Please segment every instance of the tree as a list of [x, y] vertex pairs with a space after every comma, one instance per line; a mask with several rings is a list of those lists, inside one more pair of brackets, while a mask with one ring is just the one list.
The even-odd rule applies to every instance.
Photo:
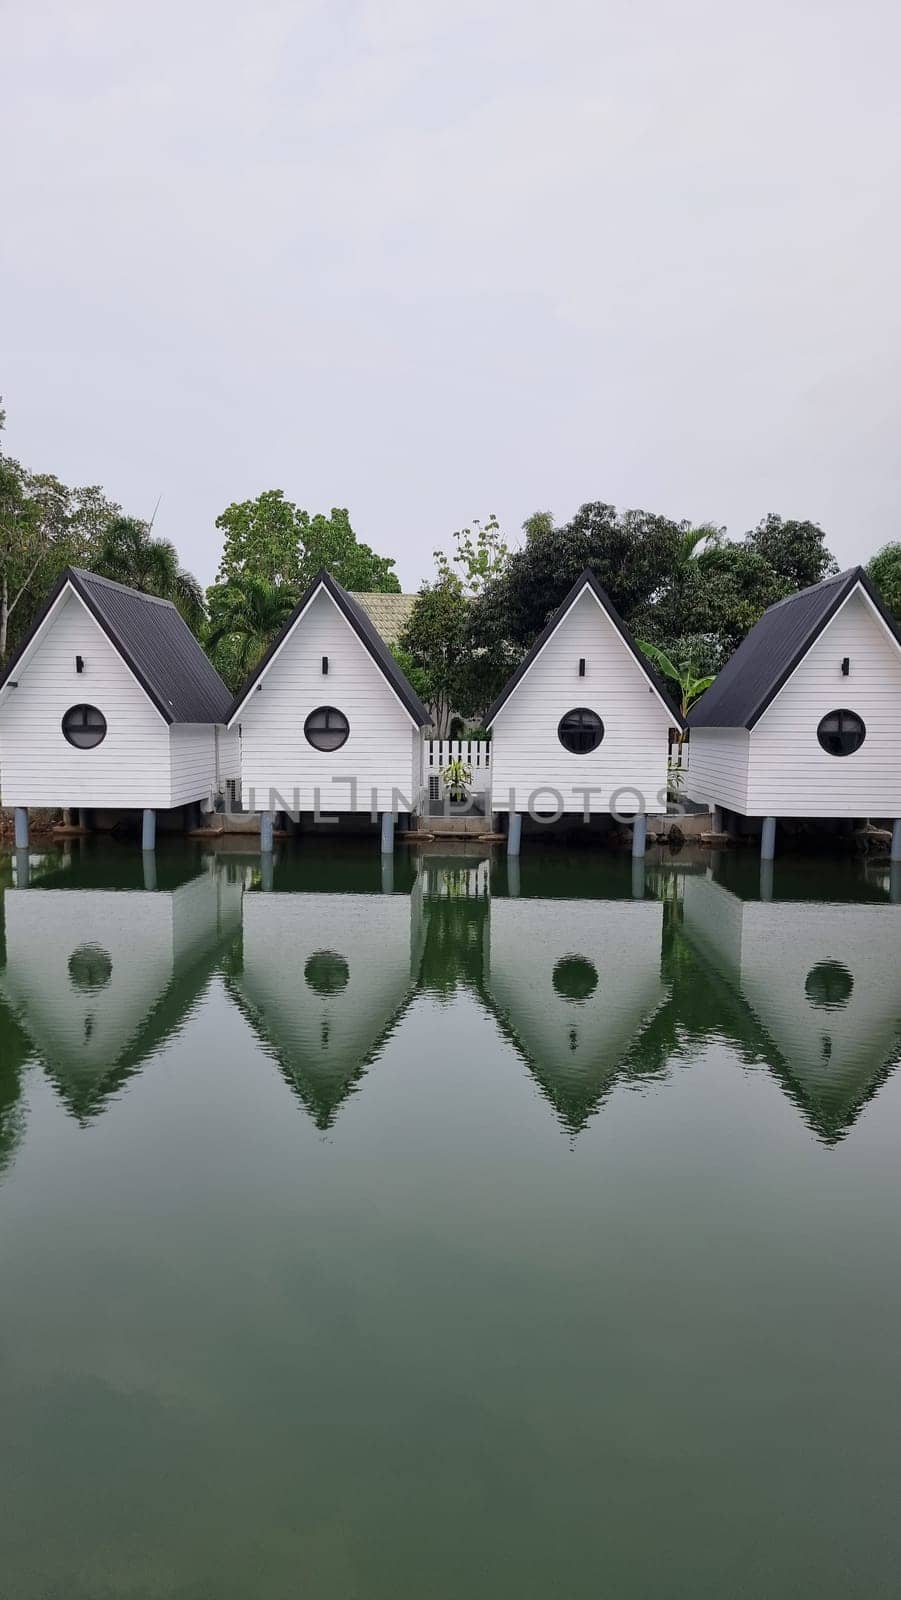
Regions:
[[624, 619], [658, 595], [679, 562], [687, 526], [644, 511], [617, 512], [615, 507], [600, 501], [584, 504], [570, 522], [557, 528], [548, 513], [537, 513], [524, 524], [526, 539], [524, 546], [510, 555], [505, 568], [474, 600], [474, 628], [486, 646], [504, 640], [521, 649], [529, 646], [585, 568], [591, 568]]
[[838, 571], [837, 564], [825, 544], [825, 534], [818, 524], [811, 521], [785, 520], [771, 512], [752, 530], [746, 533], [744, 542], [746, 547], [763, 558], [778, 577], [785, 582], [786, 594], [814, 585]]
[[0, 660], [5, 659], [10, 648], [25, 634], [45, 595], [64, 567], [78, 558], [80, 543], [73, 507], [78, 508], [78, 491], [69, 491], [53, 477], [29, 474], [18, 462], [0, 452]]
[[213, 660], [229, 688], [236, 692], [291, 614], [297, 599], [295, 588], [286, 584], [279, 585], [247, 573], [228, 582], [212, 586], [208, 591], [209, 623], [205, 642]]
[[268, 490], [253, 500], [233, 503], [216, 519], [216, 526], [226, 535], [217, 580], [220, 585], [248, 574], [276, 586], [286, 584], [300, 593], [323, 567], [345, 587], [355, 591], [400, 592], [400, 584], [393, 570], [395, 563], [391, 558], [382, 557], [357, 540], [346, 509], [333, 508], [328, 518], [319, 512], [313, 515], [289, 502], [281, 490]]
[[431, 708], [439, 738], [447, 735], [451, 711], [462, 709], [457, 704], [461, 662], [465, 654], [469, 605], [460, 580], [453, 574], [447, 574], [432, 583], [423, 584], [399, 645], [422, 676], [420, 680], [424, 689], [424, 698]]
[[439, 580], [455, 575], [459, 577], [465, 591], [473, 595], [481, 592], [487, 583], [500, 576], [506, 568], [510, 553], [509, 547], [504, 540], [495, 514], [491, 513], [486, 523], [474, 518], [472, 526], [454, 532], [452, 536], [456, 549], [450, 557], [440, 550], [434, 550]]
[[706, 549], [700, 560], [693, 561], [665, 583], [653, 603], [640, 607], [628, 620], [634, 631], [668, 653], [675, 662], [690, 661], [697, 674], [717, 673], [766, 609], [790, 591], [762, 556], [744, 544], [725, 541]]
[[120, 515], [108, 522], [100, 537], [92, 567], [95, 572], [142, 592], [174, 602], [190, 626], [198, 630], [206, 617], [203, 590], [197, 579], [180, 565], [175, 547], [167, 540], [154, 537], [146, 523], [137, 519]]
[[886, 606], [897, 622], [901, 623], [901, 542], [890, 542], [882, 547], [870, 561], [867, 567], [868, 575], [879, 591]]

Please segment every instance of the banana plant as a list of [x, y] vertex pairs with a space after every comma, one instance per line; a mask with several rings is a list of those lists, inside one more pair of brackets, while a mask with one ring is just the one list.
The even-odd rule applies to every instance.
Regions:
[[[714, 681], [715, 675], [696, 676], [690, 663], [676, 664], [667, 653], [657, 646], [647, 641], [639, 641], [640, 649], [665, 677], [673, 681], [678, 687], [679, 707], [683, 723], [693, 706]], [[680, 729], [677, 742], [677, 759], [669, 765], [669, 786], [678, 794], [682, 781], [682, 757], [686, 734], [684, 729]]]
[[663, 675], [676, 683], [679, 690], [679, 709], [684, 720], [691, 708], [714, 681], [714, 675], [696, 676], [690, 663], [684, 663], [680, 666], [675, 664], [665, 651], [648, 641], [639, 641], [639, 647], [648, 658], [656, 665]]

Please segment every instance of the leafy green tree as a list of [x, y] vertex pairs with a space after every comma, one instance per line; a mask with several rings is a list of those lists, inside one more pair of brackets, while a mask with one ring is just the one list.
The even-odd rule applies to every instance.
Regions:
[[456, 703], [461, 661], [466, 645], [469, 604], [460, 581], [454, 574], [447, 574], [432, 583], [423, 583], [409, 620], [398, 643], [420, 674], [424, 692], [423, 697], [433, 713], [434, 722], [439, 738], [447, 735], [451, 711], [460, 709]]
[[616, 508], [600, 501], [583, 505], [571, 522], [557, 528], [547, 513], [538, 513], [525, 524], [526, 538], [524, 546], [510, 555], [505, 568], [474, 600], [474, 626], [485, 645], [504, 639], [521, 648], [529, 646], [584, 569], [591, 568], [625, 619], [639, 606], [650, 602], [678, 561], [685, 525], [640, 510], [617, 513]]
[[345, 587], [358, 592], [400, 592], [400, 584], [393, 570], [394, 560], [378, 556], [371, 548], [357, 540], [346, 509], [333, 508], [329, 516], [309, 513], [288, 501], [281, 490], [269, 490], [252, 500], [233, 503], [217, 518], [216, 525], [225, 535], [217, 583], [224, 584], [248, 574], [274, 585], [286, 584], [300, 593], [324, 567]]
[[33, 475], [14, 460], [0, 452], [0, 661], [25, 633], [53, 583], [66, 565], [83, 561], [90, 550], [94, 516], [101, 501], [108, 510], [116, 509], [95, 490], [69, 490], [51, 475]]
[[791, 591], [761, 555], [743, 543], [722, 542], [706, 549], [700, 559], [691, 562], [663, 583], [653, 602], [638, 608], [627, 620], [634, 631], [667, 652], [676, 661], [690, 661], [698, 674], [718, 672], [766, 609]]
[[901, 542], [890, 542], [883, 546], [870, 561], [867, 568], [869, 576], [879, 591], [886, 606], [897, 622], [901, 623]]
[[745, 535], [745, 547], [764, 559], [772, 570], [786, 585], [787, 594], [818, 583], [838, 571], [837, 564], [826, 546], [824, 531], [813, 521], [786, 519], [770, 512], [756, 527]]
[[190, 626], [199, 630], [205, 618], [204, 591], [195, 576], [180, 566], [175, 547], [167, 540], [154, 537], [147, 524], [137, 519], [120, 515], [109, 522], [101, 534], [91, 565], [93, 571], [142, 592], [173, 601]]
[[453, 533], [455, 551], [449, 556], [440, 550], [434, 550], [439, 580], [452, 576], [458, 576], [465, 591], [470, 594], [480, 593], [488, 583], [500, 576], [505, 569], [510, 555], [510, 550], [502, 535], [496, 515], [491, 513], [486, 523], [474, 518], [471, 527], [466, 527]]
[[277, 584], [246, 572], [228, 582], [214, 585], [208, 591], [209, 620], [205, 643], [213, 661], [227, 685], [236, 692], [289, 617], [297, 601], [297, 591], [289, 584]]

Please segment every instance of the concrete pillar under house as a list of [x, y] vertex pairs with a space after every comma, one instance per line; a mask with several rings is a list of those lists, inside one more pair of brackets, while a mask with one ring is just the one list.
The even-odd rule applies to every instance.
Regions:
[[640, 814], [635, 817], [633, 824], [632, 849], [633, 859], [640, 859], [645, 856], [647, 843], [647, 818], [645, 814]]
[[771, 816], [763, 819], [761, 834], [761, 842], [760, 853], [762, 861], [772, 861], [775, 855], [776, 837], [776, 818]]
[[14, 839], [16, 851], [27, 849], [29, 842], [29, 825], [27, 808], [16, 807], [14, 815]]
[[392, 854], [394, 849], [394, 817], [392, 812], [386, 811], [381, 814], [380, 845], [382, 854]]
[[508, 821], [507, 844], [507, 854], [511, 857], [518, 857], [520, 853], [522, 829], [522, 815], [517, 812], [510, 812]]
[[147, 851], [154, 851], [156, 843], [156, 811], [150, 808], [145, 808], [142, 815], [142, 850]]

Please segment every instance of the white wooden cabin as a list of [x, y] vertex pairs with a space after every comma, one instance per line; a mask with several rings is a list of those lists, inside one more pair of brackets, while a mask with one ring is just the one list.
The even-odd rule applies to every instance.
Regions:
[[846, 1132], [865, 1103], [901, 1057], [901, 995], [897, 984], [901, 963], [901, 907], [888, 903], [837, 903], [743, 900], [708, 876], [685, 876], [683, 929], [696, 951], [732, 984], [765, 1032], [768, 1063], [804, 1108], [817, 1131], [832, 1143]]
[[431, 719], [366, 612], [328, 573], [322, 572], [314, 581], [236, 699], [228, 716], [228, 728], [240, 731], [243, 800], [248, 807], [269, 816], [278, 811], [321, 818], [351, 814], [389, 817], [417, 810], [422, 782], [422, 730]]
[[411, 895], [393, 894], [259, 892], [245, 895], [243, 915], [243, 958], [240, 972], [229, 978], [229, 988], [260, 1039], [275, 1054], [285, 1077], [319, 1128], [331, 1127], [342, 1104], [378, 1054], [415, 991], [422, 959], [423, 931], [421, 883], [417, 880]]
[[5, 895], [5, 964], [0, 971], [0, 993], [33, 1045], [70, 1111], [82, 1120], [96, 1112], [181, 1023], [211, 975], [217, 959], [240, 930], [242, 886], [209, 869], [171, 890], [7, 889]]
[[643, 854], [646, 815], [666, 811], [670, 727], [682, 725], [678, 709], [623, 623], [592, 571], [583, 572], [488, 712], [487, 725], [492, 728], [492, 810], [508, 814], [508, 848], [518, 851], [522, 813], [635, 816], [635, 854]]
[[690, 762], [684, 789], [690, 798], [747, 818], [764, 818], [763, 854], [772, 856], [777, 818], [901, 818], [901, 638], [863, 568], [855, 568], [777, 603], [765, 613], [690, 714]]
[[492, 898], [490, 908], [490, 934], [485, 986], [492, 1008], [569, 1131], [578, 1132], [594, 1112], [668, 994], [661, 973], [664, 906], [660, 900], [583, 900]]
[[[0, 677], [0, 789], [3, 804], [26, 814], [29, 807], [57, 807], [102, 810], [136, 809], [152, 813], [212, 800], [238, 772], [238, 740], [224, 731], [230, 694], [175, 606], [79, 569], [66, 569], [27, 636]], [[17, 819], [17, 844], [28, 840], [21, 814]], [[145, 844], [154, 842], [145, 828]]]

